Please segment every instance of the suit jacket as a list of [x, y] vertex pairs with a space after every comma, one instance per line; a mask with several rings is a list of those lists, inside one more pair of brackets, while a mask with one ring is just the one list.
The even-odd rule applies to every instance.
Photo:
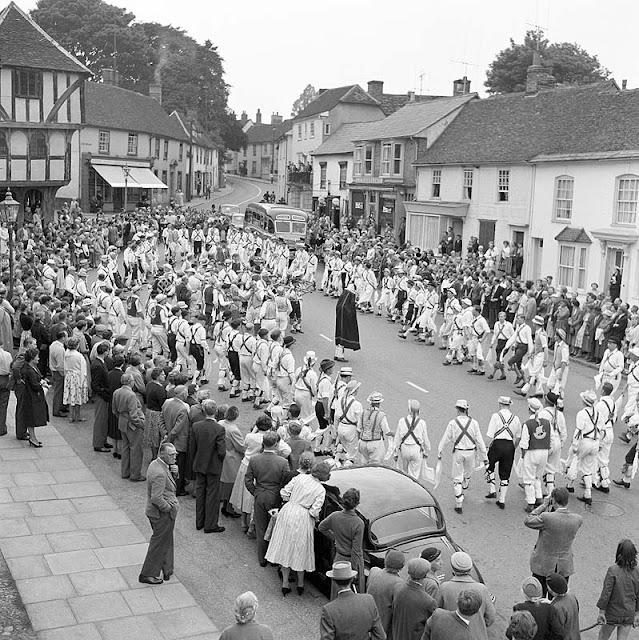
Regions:
[[404, 580], [397, 574], [378, 567], [371, 567], [369, 578], [367, 585], [367, 593], [373, 596], [379, 613], [382, 625], [389, 638], [392, 619], [393, 605], [395, 590], [398, 585], [404, 584]]
[[386, 640], [386, 634], [382, 625], [375, 601], [370, 594], [356, 594], [351, 590], [340, 592], [336, 599], [322, 606], [320, 621], [320, 640]]
[[188, 405], [177, 398], [172, 398], [166, 400], [162, 408], [161, 422], [164, 426], [168, 435], [168, 439], [175, 447], [178, 452], [187, 452], [190, 427], [189, 412], [190, 409]]
[[193, 425], [191, 433], [191, 445], [190, 450], [193, 457], [193, 470], [198, 473], [220, 475], [222, 471], [223, 462], [226, 455], [226, 433], [225, 428], [213, 419], [209, 418], [202, 421], [197, 422]]
[[422, 640], [474, 640], [469, 625], [465, 624], [460, 618], [455, 611], [449, 611], [442, 609], [436, 609], [427, 621]]
[[107, 365], [102, 360], [95, 358], [91, 363], [90, 367], [91, 379], [91, 389], [98, 397], [107, 402], [109, 402], [111, 398], [111, 392], [109, 386]]
[[450, 580], [443, 583], [440, 587], [438, 597], [438, 602], [439, 606], [449, 611], [455, 612], [457, 605], [457, 600], [460, 592], [469, 589], [477, 591], [482, 597], [482, 603], [478, 612], [470, 618], [470, 634], [473, 640], [487, 640], [487, 627], [493, 624], [496, 618], [496, 611], [492, 599], [492, 595], [486, 585], [477, 582], [468, 575], [455, 576]]
[[266, 452], [255, 455], [250, 458], [245, 478], [245, 485], [248, 491], [256, 498], [261, 494], [265, 492], [279, 496], [280, 489], [284, 487], [288, 478], [289, 466], [286, 460], [274, 452]]
[[147, 471], [147, 501], [145, 513], [150, 518], [158, 518], [162, 512], [168, 512], [173, 520], [176, 518], [179, 506], [178, 500], [176, 496], [176, 482], [166, 464], [161, 459], [155, 459], [149, 465]]
[[580, 515], [569, 512], [566, 508], [560, 508], [553, 512], [541, 511], [542, 507], [538, 507], [526, 518], [524, 523], [528, 527], [539, 531], [539, 536], [530, 558], [530, 565], [532, 573], [543, 576], [547, 576], [555, 571], [564, 576], [571, 576], [574, 572], [572, 544], [577, 532], [583, 523], [583, 519]]
[[135, 430], [139, 428], [144, 429], [145, 423], [145, 418], [141, 403], [132, 389], [125, 385], [115, 391], [112, 398], [112, 411], [118, 418], [118, 430], [125, 431], [128, 429]]

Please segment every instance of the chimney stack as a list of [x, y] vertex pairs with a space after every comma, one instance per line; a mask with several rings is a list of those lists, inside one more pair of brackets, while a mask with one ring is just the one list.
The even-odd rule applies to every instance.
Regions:
[[271, 125], [277, 125], [282, 124], [283, 121], [283, 117], [277, 113], [273, 113], [271, 116]]
[[470, 87], [471, 83], [466, 76], [461, 79], [454, 80], [453, 85], [453, 96], [457, 96], [464, 95], [470, 93]]
[[256, 114], [255, 120], [255, 124], [261, 124], [262, 122], [262, 115], [260, 110], [258, 107]]
[[409, 102], [414, 102], [415, 100], [415, 92], [413, 91], [409, 91], [408, 94], [408, 98]]
[[103, 68], [100, 73], [102, 77], [103, 83], [108, 84], [114, 86], [119, 86], [119, 72], [112, 68]]
[[627, 79], [623, 79], [622, 82], [622, 90], [627, 90]]
[[240, 122], [243, 125], [247, 123], [248, 119], [248, 117], [246, 111], [243, 111], [241, 115]]
[[535, 51], [533, 54], [533, 64], [527, 68], [526, 87], [525, 91], [526, 95], [535, 95], [539, 90], [544, 89], [553, 88], [555, 85], [555, 79], [546, 67], [541, 64], [541, 59], [539, 51]]
[[382, 96], [383, 92], [383, 88], [384, 82], [377, 80], [373, 80], [368, 82], [368, 93], [374, 98], [379, 100]]
[[149, 97], [153, 98], [160, 104], [162, 104], [162, 87], [161, 83], [157, 82], [153, 82], [149, 84]]

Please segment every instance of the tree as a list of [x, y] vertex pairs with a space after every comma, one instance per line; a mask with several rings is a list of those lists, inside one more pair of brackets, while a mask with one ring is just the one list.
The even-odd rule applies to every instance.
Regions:
[[518, 44], [511, 38], [509, 47], [501, 51], [490, 65], [487, 73], [486, 88], [490, 94], [519, 92], [525, 90], [527, 70], [532, 63], [535, 50], [539, 51], [542, 65], [554, 76], [558, 84], [587, 84], [607, 79], [611, 72], [601, 65], [597, 57], [590, 54], [578, 45], [571, 43], [549, 43], [540, 30], [528, 30], [522, 44]]
[[134, 22], [135, 16], [121, 8], [108, 4], [102, 0], [38, 0], [36, 7], [31, 13], [31, 17], [52, 37], [96, 74], [103, 68], [112, 68], [115, 64], [113, 51], [117, 49], [117, 67], [120, 74], [120, 83], [123, 87], [137, 90], [146, 91], [152, 72], [152, 55], [146, 35], [140, 25]]
[[296, 117], [300, 113], [312, 102], [318, 97], [318, 93], [314, 87], [310, 84], [308, 84], [299, 97], [293, 104], [291, 114], [292, 117]]

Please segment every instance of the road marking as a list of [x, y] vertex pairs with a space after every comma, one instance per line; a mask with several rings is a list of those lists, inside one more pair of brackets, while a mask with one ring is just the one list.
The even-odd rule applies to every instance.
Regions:
[[326, 340], [330, 342], [333, 342], [333, 339], [323, 334], [319, 334], [319, 336]]
[[429, 391], [409, 381], [406, 381], [406, 385], [407, 384], [416, 389], [423, 392], [424, 393], [429, 393]]
[[254, 197], [258, 197], [262, 194], [262, 190], [260, 187], [253, 183], [248, 181], [243, 181], [242, 180], [243, 184], [247, 184], [257, 189], [257, 194], [241, 202], [237, 203], [235, 203], [239, 206], [251, 202], [256, 198]]

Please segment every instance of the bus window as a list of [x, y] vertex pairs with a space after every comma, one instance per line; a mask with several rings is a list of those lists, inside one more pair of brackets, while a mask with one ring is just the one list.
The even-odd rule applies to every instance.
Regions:
[[292, 233], [297, 236], [301, 236], [304, 237], [306, 234], [306, 223], [302, 222], [293, 222], [292, 225]]
[[276, 230], [278, 234], [285, 233], [290, 233], [291, 230], [289, 221], [285, 221], [277, 220], [275, 224], [276, 224]]
[[268, 218], [267, 221], [267, 229], [268, 233], [274, 234], [275, 232], [275, 228], [274, 223], [272, 219]]

